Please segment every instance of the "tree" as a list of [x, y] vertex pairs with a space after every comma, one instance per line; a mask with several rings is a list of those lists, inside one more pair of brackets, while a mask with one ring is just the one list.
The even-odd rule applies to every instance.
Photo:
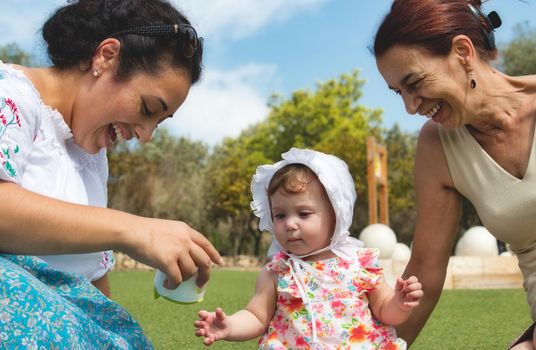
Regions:
[[416, 216], [415, 199], [415, 194], [413, 178], [414, 158], [416, 152], [417, 134], [403, 132], [397, 123], [392, 128], [385, 131], [385, 138], [384, 143], [387, 149], [388, 157], [388, 171], [389, 205], [390, 225], [398, 236], [398, 240], [407, 244], [411, 242], [413, 234]]
[[516, 34], [515, 38], [511, 41], [502, 49], [501, 64], [503, 70], [506, 74], [515, 76], [520, 75], [536, 74], [536, 29], [531, 29], [527, 23], [523, 24], [518, 24], [514, 30]]
[[205, 173], [208, 156], [208, 148], [205, 144], [184, 138], [176, 138], [171, 136], [166, 129], [158, 129], [154, 136], [152, 142], [140, 145], [134, 145], [126, 143], [118, 145], [109, 155], [110, 178], [108, 183], [110, 207], [127, 211], [139, 215], [171, 219], [184, 220], [193, 227], [202, 231], [208, 230], [210, 226], [206, 219], [205, 185]]
[[[267, 119], [252, 126], [234, 139], [227, 139], [215, 152], [211, 158], [209, 169], [210, 192], [211, 218], [214, 222], [227, 220], [231, 226], [230, 239], [233, 243], [232, 250], [234, 254], [248, 252], [248, 244], [252, 243], [252, 254], [259, 254], [261, 235], [256, 227], [257, 220], [252, 214], [249, 204], [251, 200], [250, 186], [251, 178], [258, 165], [280, 161], [280, 155], [292, 147], [311, 148], [338, 156], [346, 161], [354, 178], [359, 193], [366, 193], [366, 137], [371, 134], [380, 136], [381, 111], [368, 109], [359, 104], [363, 82], [360, 78], [357, 70], [350, 74], [341, 75], [339, 79], [317, 84], [316, 90], [312, 92], [304, 90], [296, 91], [287, 99], [277, 95], [273, 95], [269, 103], [271, 111]], [[366, 197], [362, 196], [359, 201], [354, 230], [366, 225], [366, 214], [367, 202]]]
[[20, 64], [21, 65], [29, 66], [33, 65], [33, 59], [31, 55], [25, 52], [15, 43], [10, 43], [6, 45], [0, 45], [0, 60], [6, 63]]

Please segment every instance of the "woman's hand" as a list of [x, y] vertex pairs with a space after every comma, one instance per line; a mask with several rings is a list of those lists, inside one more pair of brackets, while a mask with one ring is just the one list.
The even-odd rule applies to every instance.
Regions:
[[198, 273], [196, 284], [201, 288], [208, 280], [212, 263], [220, 264], [222, 260], [220, 255], [209, 241], [200, 233], [181, 221], [137, 217], [137, 221], [126, 235], [125, 252], [134, 259], [165, 272], [167, 279], [163, 285], [169, 289], [174, 289], [183, 281]]

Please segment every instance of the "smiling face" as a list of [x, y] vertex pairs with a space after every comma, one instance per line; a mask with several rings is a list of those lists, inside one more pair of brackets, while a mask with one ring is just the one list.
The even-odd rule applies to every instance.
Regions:
[[277, 240], [284, 249], [296, 255], [306, 255], [317, 250], [324, 248], [330, 245], [335, 226], [335, 215], [329, 199], [324, 188], [316, 177], [313, 179], [305, 179], [301, 191], [293, 193], [290, 193], [281, 188], [270, 196], [274, 234]]
[[107, 70], [97, 77], [84, 89], [78, 95], [73, 105], [71, 127], [75, 142], [89, 153], [96, 153], [103, 148], [110, 148], [120, 139], [128, 140], [132, 138], [138, 138], [141, 143], [149, 141], [157, 125], [165, 119], [171, 117], [186, 99], [191, 85], [188, 73], [181, 69], [163, 68], [158, 74], [138, 73], [126, 80], [117, 80], [112, 70]]
[[419, 114], [433, 120], [448, 129], [456, 128], [469, 122], [467, 118], [466, 103], [468, 88], [468, 80], [467, 73], [459, 63], [454, 54], [450, 54], [445, 57], [434, 56], [422, 49], [414, 46], [396, 45], [387, 50], [385, 54], [377, 58], [377, 67], [390, 89], [402, 96], [408, 114]]

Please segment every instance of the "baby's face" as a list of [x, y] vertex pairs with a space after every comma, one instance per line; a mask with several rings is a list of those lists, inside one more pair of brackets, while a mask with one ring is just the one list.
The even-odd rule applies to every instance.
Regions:
[[315, 251], [329, 246], [335, 226], [335, 215], [329, 199], [322, 185], [318, 179], [315, 179], [304, 186], [304, 191], [297, 193], [288, 193], [278, 190], [270, 197], [274, 230], [275, 237], [284, 249], [296, 255], [305, 255]]

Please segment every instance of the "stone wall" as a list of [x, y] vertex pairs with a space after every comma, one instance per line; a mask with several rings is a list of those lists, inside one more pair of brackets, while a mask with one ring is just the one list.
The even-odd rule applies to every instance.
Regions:
[[[522, 288], [523, 278], [517, 264], [517, 258], [514, 256], [496, 256], [480, 257], [452, 256], [450, 259], [444, 286], [445, 289], [478, 289], [511, 288]], [[215, 268], [236, 269], [248, 271], [256, 271], [260, 270], [263, 264], [264, 260], [253, 256], [242, 255], [235, 257], [223, 257], [224, 263], [220, 266]], [[380, 263], [384, 270], [386, 281], [393, 286], [397, 276], [400, 276], [405, 268], [407, 262], [388, 259], [382, 259]], [[115, 253], [116, 262], [115, 267], [116, 270], [152, 270], [152, 268], [140, 263], [121, 253]]]
[[[444, 289], [486, 289], [509, 288], [522, 288], [523, 284], [523, 277], [518, 267], [517, 258], [514, 256], [486, 256], [482, 257], [460, 256], [452, 256], [450, 258], [444, 285]], [[393, 285], [396, 277], [401, 275], [407, 263], [399, 261], [393, 261], [389, 259], [381, 260], [381, 264], [384, 268], [386, 278], [389, 284]]]
[[[236, 257], [223, 257], [223, 264], [217, 268], [237, 269], [250, 270], [258, 270], [262, 267], [262, 263], [260, 259], [256, 257], [252, 256], [244, 255], [240, 255]], [[114, 256], [116, 261], [114, 269], [117, 270], [154, 270], [150, 267], [134, 260], [125, 254], [116, 252], [115, 251]]]

